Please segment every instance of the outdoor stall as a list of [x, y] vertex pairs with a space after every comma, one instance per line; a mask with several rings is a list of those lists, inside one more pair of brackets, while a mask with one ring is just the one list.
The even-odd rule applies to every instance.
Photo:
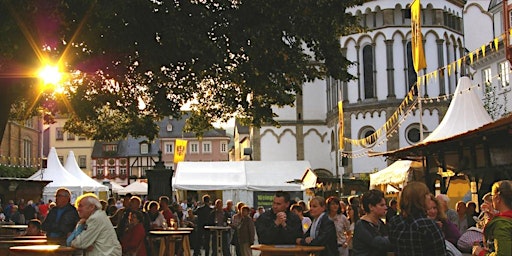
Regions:
[[44, 188], [43, 193], [43, 198], [44, 202], [48, 202], [48, 199], [55, 201], [55, 194], [58, 189], [63, 187], [69, 189], [71, 193], [71, 202], [73, 203], [78, 196], [82, 195], [83, 191], [82, 184], [83, 186], [83, 182], [75, 177], [64, 168], [61, 163], [56, 152], [56, 148], [52, 147], [49, 153], [48, 157], [48, 161], [47, 168], [39, 170], [34, 174], [27, 179], [32, 180], [46, 180], [53, 181]]
[[64, 168], [76, 178], [80, 180], [82, 184], [83, 193], [93, 193], [97, 195], [99, 199], [108, 200], [108, 194], [109, 188], [101, 184], [90, 177], [81, 170], [77, 162], [73, 151], [69, 151], [69, 152]]
[[[177, 192], [178, 198], [187, 199], [187, 191], [202, 191], [208, 193], [214, 191], [218, 191], [223, 200], [232, 200], [235, 202], [242, 201], [249, 205], [254, 207], [261, 206], [268, 207], [271, 203], [274, 192], [280, 190], [290, 192], [292, 199], [308, 200], [305, 192], [306, 186], [302, 184], [303, 177], [307, 176], [307, 180], [311, 180], [310, 174], [305, 176], [311, 164], [307, 161], [241, 161], [239, 162], [180, 162], [177, 167], [176, 173], [173, 179], [173, 187]], [[315, 184], [316, 180], [307, 183], [311, 184]]]

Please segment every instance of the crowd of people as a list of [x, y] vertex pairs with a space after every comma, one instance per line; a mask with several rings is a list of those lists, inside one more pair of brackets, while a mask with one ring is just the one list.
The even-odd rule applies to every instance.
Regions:
[[[46, 214], [40, 203], [33, 211], [27, 209], [32, 202], [23, 205], [23, 212], [31, 218], [22, 222], [13, 221], [20, 212], [19, 206], [10, 201], [5, 209], [10, 211], [0, 216], [6, 220], [29, 225], [25, 235], [46, 235], [49, 240], [84, 250], [85, 255], [133, 255], [142, 256], [158, 254], [154, 250], [157, 241], [149, 239], [149, 230], [173, 227], [186, 227], [194, 229], [189, 238], [194, 255], [215, 255], [217, 251], [215, 238], [205, 226], [220, 226], [231, 227], [231, 232], [222, 232], [222, 254], [231, 256], [231, 244], [234, 249], [234, 256], [252, 256], [251, 246], [255, 243], [275, 245], [287, 245], [322, 246], [326, 248], [318, 255], [331, 256], [387, 255], [391, 253], [397, 256], [408, 255], [461, 255], [466, 252], [476, 256], [491, 255], [512, 255], [512, 181], [504, 180], [495, 183], [490, 193], [484, 196], [479, 208], [475, 202], [457, 202], [454, 210], [449, 207], [449, 197], [442, 194], [434, 196], [423, 182], [410, 182], [401, 190], [399, 198], [387, 201], [382, 191], [372, 189], [360, 196], [353, 196], [344, 201], [334, 196], [325, 198], [318, 196], [312, 198], [307, 206], [304, 201], [294, 201], [287, 192], [277, 191], [273, 198], [272, 207], [266, 210], [262, 207], [251, 208], [241, 201], [236, 204], [231, 200], [227, 200], [225, 206], [221, 198], [212, 203], [209, 195], [204, 195], [201, 201], [193, 205], [173, 203], [169, 197], [163, 196], [157, 201], [143, 201], [140, 197], [127, 194], [121, 202], [111, 199], [102, 202], [93, 194], [81, 195], [72, 206], [70, 190], [62, 188], [56, 191], [55, 201]], [[178, 256], [183, 253], [183, 248], [176, 243]]]

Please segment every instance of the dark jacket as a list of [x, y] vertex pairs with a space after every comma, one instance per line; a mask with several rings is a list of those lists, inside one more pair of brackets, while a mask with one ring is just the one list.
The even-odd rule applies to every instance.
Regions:
[[193, 214], [197, 216], [197, 226], [201, 228], [204, 228], [205, 225], [208, 225], [210, 214], [212, 210], [212, 208], [208, 205], [202, 205], [195, 210]]
[[80, 218], [76, 209], [74, 206], [68, 203], [69, 204], [59, 209], [63, 209], [63, 213], [57, 221], [57, 213], [59, 208], [55, 207], [50, 210], [45, 220], [42, 224], [42, 230], [46, 231], [48, 237], [53, 238], [66, 238], [68, 234], [73, 231]]
[[286, 212], [287, 216], [286, 225], [285, 229], [281, 226], [276, 226], [274, 222], [276, 219], [276, 215], [273, 210], [269, 210], [261, 214], [258, 218], [255, 224], [259, 243], [262, 244], [296, 244], [296, 239], [302, 237], [303, 235], [302, 225], [301, 221], [297, 215], [289, 211]]
[[318, 223], [316, 227], [316, 235], [314, 239], [308, 244], [305, 243], [305, 238], [311, 236], [311, 232], [313, 232], [311, 229], [312, 225], [311, 225], [301, 241], [301, 245], [319, 246], [323, 246], [326, 248], [320, 252], [320, 256], [330, 256], [339, 254], [337, 247], [337, 240], [336, 231], [334, 223], [329, 218], [328, 214], [323, 214]]

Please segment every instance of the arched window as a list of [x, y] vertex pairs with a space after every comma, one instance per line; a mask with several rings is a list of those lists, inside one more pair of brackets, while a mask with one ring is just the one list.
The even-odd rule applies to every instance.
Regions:
[[374, 93], [373, 64], [373, 47], [370, 45], [366, 45], [363, 49], [363, 67], [364, 89], [364, 98], [366, 99], [370, 99], [375, 97]]
[[336, 151], [336, 143], [335, 138], [334, 131], [331, 131], [331, 152]]
[[[411, 145], [413, 145], [419, 142], [421, 137], [420, 134], [420, 127], [419, 123], [412, 123], [414, 124], [410, 124], [405, 130], [405, 137], [407, 142]], [[426, 127], [424, 126], [423, 125], [423, 130], [424, 136], [427, 131]]]
[[409, 89], [413, 87], [416, 82], [417, 78], [417, 75], [414, 69], [414, 67], [412, 55], [412, 44], [413, 43], [409, 42], [407, 44], [407, 67], [408, 81]]
[[371, 137], [375, 132], [375, 130], [373, 127], [369, 126], [365, 126], [360, 129], [358, 138], [360, 139], [364, 139], [368, 137], [369, 137], [369, 138], [366, 145], [363, 145], [363, 147], [371, 147], [375, 144], [376, 140], [376, 138], [375, 137]]

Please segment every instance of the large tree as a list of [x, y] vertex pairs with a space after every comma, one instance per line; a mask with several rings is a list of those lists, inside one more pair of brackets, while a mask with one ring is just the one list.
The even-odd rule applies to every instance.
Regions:
[[[0, 96], [0, 136], [3, 132], [10, 107], [17, 115], [26, 116], [38, 111], [67, 113], [70, 118], [65, 127], [73, 133], [103, 140], [116, 140], [127, 135], [155, 137], [158, 131], [154, 121], [168, 115], [179, 116], [181, 107], [192, 100], [194, 113], [188, 126], [197, 132], [207, 129], [212, 121], [225, 120], [237, 116], [256, 126], [269, 123], [276, 124], [272, 106], [294, 105], [295, 95], [301, 93], [301, 85], [308, 81], [329, 76], [343, 81], [353, 78], [346, 70], [351, 63], [343, 56], [339, 42], [340, 37], [359, 28], [354, 17], [346, 13], [346, 8], [359, 4], [363, 0], [252, 0], [248, 1], [228, 0], [220, 1], [120, 0], [98, 1], [72, 0], [0, 0], [0, 85], [2, 89]], [[65, 91], [58, 93], [47, 89], [36, 79], [34, 70], [41, 66], [45, 60], [56, 61], [68, 74], [61, 83]]]

